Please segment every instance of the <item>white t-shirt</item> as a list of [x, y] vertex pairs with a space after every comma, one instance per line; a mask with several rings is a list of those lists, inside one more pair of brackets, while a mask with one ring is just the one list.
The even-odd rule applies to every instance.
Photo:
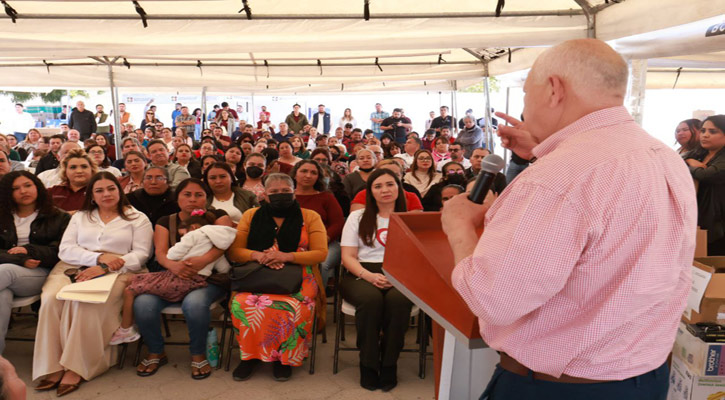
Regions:
[[385, 246], [387, 238], [389, 219], [377, 216], [377, 230], [375, 239], [372, 247], [367, 246], [358, 235], [360, 220], [365, 209], [362, 209], [351, 212], [345, 224], [342, 234], [340, 245], [348, 247], [358, 247], [358, 260], [361, 262], [382, 263], [384, 258], [385, 250]]
[[235, 194], [225, 201], [222, 201], [214, 197], [211, 206], [216, 209], [223, 210], [229, 215], [234, 224], [238, 224], [242, 216], [242, 212], [237, 208], [233, 204]]
[[31, 229], [31, 225], [38, 215], [38, 211], [37, 210], [30, 215], [26, 217], [20, 217], [15, 213], [13, 213], [14, 222], [16, 231], [17, 239], [17, 246], [23, 246], [29, 244], [29, 237]]

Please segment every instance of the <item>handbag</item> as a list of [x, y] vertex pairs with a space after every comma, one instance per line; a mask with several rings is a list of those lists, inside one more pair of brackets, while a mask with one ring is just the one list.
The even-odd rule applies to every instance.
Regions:
[[283, 268], [279, 269], [273, 269], [254, 261], [241, 264], [234, 263], [229, 273], [229, 277], [232, 291], [271, 294], [293, 294], [299, 292], [302, 284], [302, 266], [297, 264], [285, 263]]

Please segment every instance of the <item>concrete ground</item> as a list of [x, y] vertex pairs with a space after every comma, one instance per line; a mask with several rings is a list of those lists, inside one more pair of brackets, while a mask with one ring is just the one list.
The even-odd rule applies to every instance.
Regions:
[[[428, 356], [425, 379], [418, 379], [418, 355], [414, 353], [402, 353], [398, 366], [399, 385], [388, 393], [367, 391], [359, 386], [358, 356], [356, 352], [340, 352], [339, 370], [337, 374], [332, 373], [335, 327], [330, 306], [328, 313], [329, 324], [327, 328], [328, 342], [324, 344], [319, 334], [314, 375], [308, 373], [308, 363], [294, 370], [291, 380], [286, 382], [273, 381], [271, 366], [267, 365], [257, 370], [252, 378], [244, 382], [237, 382], [232, 379], [231, 372], [238, 363], [238, 352], [233, 351], [230, 371], [214, 370], [210, 377], [201, 381], [194, 381], [190, 375], [189, 355], [187, 346], [166, 346], [170, 363], [161, 368], [157, 374], [151, 377], [141, 378], [136, 375], [133, 360], [136, 344], [131, 344], [124, 368], [120, 370], [113, 368], [90, 382], [84, 383], [79, 390], [64, 397], [69, 400], [78, 399], [138, 400], [143, 399], [215, 399], [222, 400], [239, 398], [273, 400], [333, 399], [339, 400], [382, 399], [434, 399], [434, 391], [432, 357]], [[19, 376], [28, 384], [28, 399], [55, 399], [55, 391], [37, 392], [32, 389], [31, 377], [33, 342], [9, 341], [3, 355], [14, 364]], [[22, 316], [15, 319], [7, 337], [34, 337], [36, 316]], [[172, 321], [170, 325], [172, 333], [171, 341], [188, 341], [185, 323]], [[355, 345], [355, 326], [347, 325], [346, 330], [346, 341], [340, 345]], [[415, 347], [416, 330], [411, 327], [406, 338], [406, 348]]]

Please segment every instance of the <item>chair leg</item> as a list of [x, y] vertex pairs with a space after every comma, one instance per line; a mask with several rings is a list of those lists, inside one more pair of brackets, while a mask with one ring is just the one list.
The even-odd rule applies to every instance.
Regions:
[[344, 331], [344, 315], [340, 314], [338, 317], [338, 321], [336, 327], [335, 341], [334, 345], [333, 364], [333, 374], [336, 374], [338, 371], [339, 355], [340, 345], [341, 336]]
[[166, 334], [166, 336], [167, 338], [171, 336], [171, 335], [170, 331], [166, 314], [162, 314], [162, 319]]
[[224, 316], [221, 335], [219, 354], [219, 360], [216, 369], [221, 369], [222, 364], [224, 360], [225, 339], [226, 337], [227, 326], [229, 319], [229, 313], [225, 308], [224, 312]]
[[234, 345], [235, 340], [234, 329], [232, 325], [232, 327], [229, 336], [229, 338], [227, 348], [227, 354], [225, 358], [226, 359], [225, 370], [225, 371], [229, 371], [230, 367], [230, 364], [232, 356], [232, 351], [235, 344]]
[[[314, 313], [313, 315], [312, 338], [311, 348], [310, 351], [311, 351], [308, 362], [310, 363], [309, 370], [310, 375], [314, 374], [315, 370], [315, 358], [316, 354], [317, 336], [317, 317]], [[313, 310], [313, 314], [314, 312], [317, 310]]]
[[126, 355], [128, 348], [128, 343], [124, 343], [120, 346], [117, 364], [117, 369], [121, 370], [122, 368], [123, 370], [124, 366]]
[[341, 313], [339, 313], [338, 318], [338, 325], [339, 323], [342, 327], [341, 336], [341, 340], [344, 341], [345, 341], [345, 314]]
[[326, 325], [322, 331], [322, 344], [327, 343], [327, 327]]

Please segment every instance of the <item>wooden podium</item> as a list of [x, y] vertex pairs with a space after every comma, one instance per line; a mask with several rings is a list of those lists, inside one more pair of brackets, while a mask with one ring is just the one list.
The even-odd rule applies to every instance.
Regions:
[[470, 310], [462, 298], [442, 277], [449, 276], [455, 266], [452, 252], [441, 226], [441, 214], [436, 212], [393, 213], [389, 224], [383, 270], [389, 281], [434, 320], [433, 341], [436, 384], [436, 395], [439, 400], [454, 399], [478, 399], [488, 382], [499, 359], [498, 353], [487, 347], [480, 335], [477, 317]]

